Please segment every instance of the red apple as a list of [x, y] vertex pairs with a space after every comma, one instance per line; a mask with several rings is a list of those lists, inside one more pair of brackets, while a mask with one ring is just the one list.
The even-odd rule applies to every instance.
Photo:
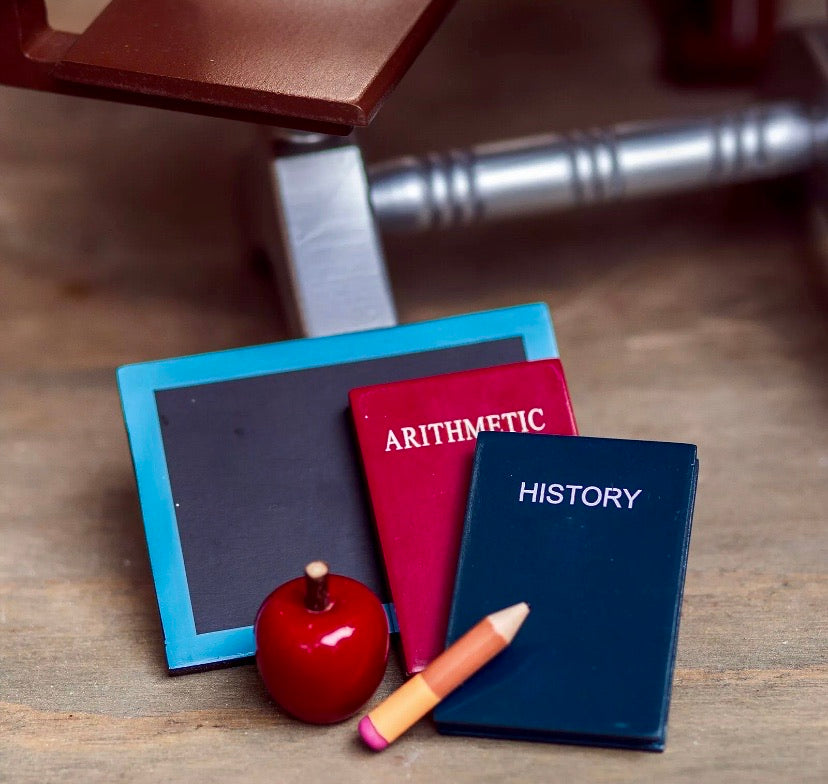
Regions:
[[290, 581], [277, 588], [265, 599], [258, 612], [254, 626], [257, 665], [266, 687], [273, 698], [285, 711], [307, 722], [324, 724], [342, 721], [355, 713], [372, 696], [384, 675], [388, 652], [388, 627], [384, 609], [375, 594], [359, 582], [350, 578], [329, 573], [326, 563], [317, 560], [306, 567], [305, 576]]

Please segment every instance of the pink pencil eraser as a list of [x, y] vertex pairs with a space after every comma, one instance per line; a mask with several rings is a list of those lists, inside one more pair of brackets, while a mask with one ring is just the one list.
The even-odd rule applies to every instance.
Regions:
[[358, 727], [359, 732], [363, 740], [372, 750], [377, 751], [382, 750], [388, 746], [388, 741], [385, 740], [376, 729], [369, 717], [367, 715], [360, 720]]

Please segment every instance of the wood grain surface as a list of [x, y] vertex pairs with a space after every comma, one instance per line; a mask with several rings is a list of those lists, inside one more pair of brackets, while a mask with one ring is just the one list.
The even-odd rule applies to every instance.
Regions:
[[[118, 364], [279, 339], [286, 333], [270, 278], [249, 262], [234, 214], [238, 161], [254, 131], [243, 124], [6, 89], [0, 90], [0, 781], [369, 782], [373, 781], [822, 782], [828, 779], [828, 661], [826, 656], [828, 457], [828, 307], [806, 221], [808, 203], [797, 184], [739, 188], [438, 235], [389, 238], [386, 247], [401, 316], [404, 322], [542, 299], [551, 307], [581, 431], [590, 435], [697, 442], [701, 469], [666, 752], [660, 754], [442, 737], [424, 720], [386, 752], [375, 756], [358, 745], [354, 721], [322, 729], [285, 718], [267, 698], [252, 665], [173, 678], [166, 676], [160, 628], [114, 376]], [[747, 100], [741, 92], [677, 90], [658, 81], [648, 19], [638, 4], [481, 0], [459, 6], [363, 139], [368, 159], [548, 130], [719, 108]], [[401, 682], [400, 665], [393, 660], [376, 702]]]

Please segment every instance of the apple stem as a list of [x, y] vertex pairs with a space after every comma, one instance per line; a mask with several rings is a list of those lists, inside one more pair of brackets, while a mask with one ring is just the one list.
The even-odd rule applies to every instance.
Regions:
[[308, 564], [305, 568], [305, 584], [306, 588], [305, 599], [305, 605], [310, 611], [320, 612], [328, 608], [330, 603], [328, 591], [328, 581], [329, 567], [324, 561], [315, 561]]

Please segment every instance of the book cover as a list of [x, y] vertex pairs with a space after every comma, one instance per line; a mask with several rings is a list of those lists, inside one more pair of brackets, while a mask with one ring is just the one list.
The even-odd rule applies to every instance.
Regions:
[[447, 640], [452, 642], [487, 613], [520, 601], [528, 601], [532, 611], [511, 646], [439, 705], [433, 717], [443, 733], [564, 742], [662, 751], [664, 745], [698, 467], [696, 447], [688, 444], [483, 432], [478, 439]]
[[[170, 670], [183, 671], [252, 656], [255, 648], [252, 626], [260, 602], [279, 584], [298, 575], [309, 560], [328, 559], [332, 571], [358, 579], [388, 601], [348, 409], [348, 391], [356, 386], [557, 355], [546, 306], [527, 305], [333, 337], [304, 339], [125, 366], [117, 372]], [[393, 607], [385, 604], [394, 630]]]
[[411, 673], [420, 671], [443, 650], [476, 438], [481, 431], [573, 434], [577, 432], [562, 365], [557, 358], [468, 371], [356, 389], [350, 392], [350, 401], [388, 581], [398, 622], [406, 670]]

